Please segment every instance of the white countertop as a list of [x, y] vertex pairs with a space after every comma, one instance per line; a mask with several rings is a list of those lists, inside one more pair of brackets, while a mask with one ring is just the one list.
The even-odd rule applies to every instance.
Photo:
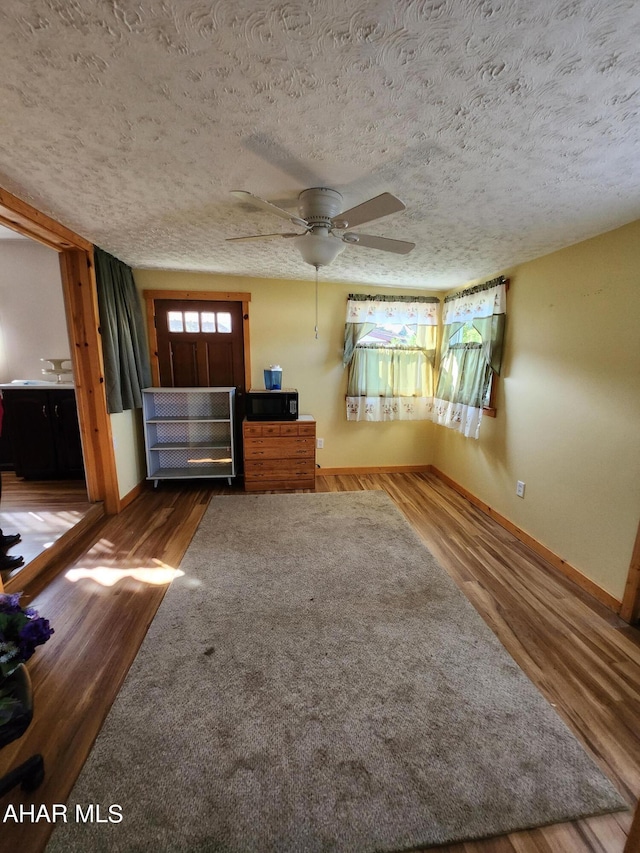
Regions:
[[72, 383], [59, 383], [39, 381], [32, 381], [26, 380], [21, 382], [11, 383], [4, 383], [0, 384], [0, 390], [22, 390], [26, 389], [31, 390], [66, 390], [70, 389], [75, 390], [75, 385]]

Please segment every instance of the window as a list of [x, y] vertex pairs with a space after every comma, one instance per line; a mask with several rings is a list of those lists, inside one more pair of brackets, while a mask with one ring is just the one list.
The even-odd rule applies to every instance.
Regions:
[[400, 419], [430, 419], [432, 411], [435, 355], [439, 300], [432, 297], [405, 297], [349, 295], [345, 333], [344, 363], [348, 369], [347, 400], [347, 419], [381, 421]]
[[484, 409], [489, 405], [494, 375], [500, 373], [502, 356], [506, 303], [507, 279], [498, 278], [481, 285], [467, 289], [446, 298], [443, 311], [443, 328], [438, 379], [434, 404], [434, 421], [463, 433], [467, 437], [478, 437]]
[[167, 316], [169, 332], [176, 333], [213, 333], [230, 334], [232, 330], [232, 324], [231, 313], [227, 312], [195, 311], [168, 311]]

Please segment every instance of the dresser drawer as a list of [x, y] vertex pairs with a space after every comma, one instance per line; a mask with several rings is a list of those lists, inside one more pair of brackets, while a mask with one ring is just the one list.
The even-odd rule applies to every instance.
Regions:
[[293, 422], [266, 422], [262, 423], [250, 422], [245, 421], [243, 425], [243, 433], [245, 437], [282, 437], [315, 436], [316, 426], [315, 422], [301, 422], [297, 421]]
[[293, 475], [297, 474], [306, 477], [315, 476], [315, 463], [313, 459], [288, 459], [282, 460], [260, 459], [248, 460], [245, 467], [245, 479], [250, 478], [264, 477], [267, 476], [272, 479], [283, 478], [289, 478]]
[[315, 476], [311, 477], [303, 477], [299, 475], [294, 475], [285, 479], [263, 478], [249, 479], [245, 477], [244, 489], [249, 492], [274, 490], [276, 491], [293, 490], [315, 490]]
[[284, 459], [299, 457], [315, 457], [315, 441], [311, 438], [299, 438], [246, 438], [244, 444], [244, 455], [246, 460], [263, 458]]
[[262, 424], [245, 422], [243, 424], [243, 435], [246, 437], [261, 437], [263, 433], [262, 432]]

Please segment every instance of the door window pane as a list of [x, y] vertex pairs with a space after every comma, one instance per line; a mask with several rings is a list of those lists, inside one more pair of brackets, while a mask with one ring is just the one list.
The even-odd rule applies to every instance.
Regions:
[[211, 333], [216, 331], [215, 312], [201, 312], [201, 328], [202, 332]]
[[223, 333], [231, 333], [232, 329], [231, 314], [228, 312], [218, 312], [216, 316], [217, 322], [218, 332]]
[[184, 332], [183, 321], [183, 317], [182, 312], [178, 311], [169, 311], [167, 315], [168, 319], [168, 328], [170, 332]]
[[186, 332], [196, 333], [200, 331], [199, 318], [199, 313], [196, 311], [186, 311], [184, 315], [185, 317], [185, 328]]

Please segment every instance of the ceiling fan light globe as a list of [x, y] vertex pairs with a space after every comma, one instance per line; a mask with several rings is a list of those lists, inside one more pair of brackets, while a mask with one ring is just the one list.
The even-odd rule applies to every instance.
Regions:
[[345, 244], [340, 240], [325, 234], [320, 234], [308, 233], [293, 240], [299, 250], [302, 257], [305, 262], [313, 266], [324, 266], [332, 263], [335, 259], [345, 248]]

